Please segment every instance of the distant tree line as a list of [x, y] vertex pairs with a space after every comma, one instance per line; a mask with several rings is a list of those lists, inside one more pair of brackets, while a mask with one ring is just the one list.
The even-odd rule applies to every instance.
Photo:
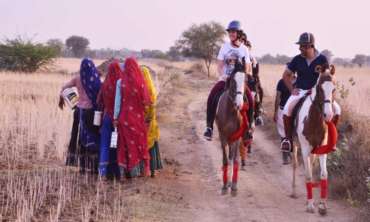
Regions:
[[[174, 45], [166, 52], [160, 50], [144, 49], [140, 51], [136, 51], [125, 48], [121, 49], [89, 49], [90, 41], [87, 37], [72, 35], [64, 41], [57, 39], [51, 39], [44, 43], [35, 43], [31, 40], [25, 39], [18, 37], [14, 39], [7, 39], [0, 43], [0, 69], [15, 71], [33, 72], [52, 61], [55, 57], [73, 57], [80, 58], [86, 56], [97, 59], [106, 59], [114, 57], [123, 57], [134, 56], [138, 58], [151, 58], [172, 60], [176, 61], [195, 58], [203, 60], [209, 76], [210, 74], [210, 64], [214, 61], [218, 51], [223, 41], [225, 33], [224, 29], [219, 23], [213, 22], [198, 25], [194, 24], [184, 31], [178, 40], [176, 40]], [[325, 55], [331, 63], [347, 67], [357, 66], [359, 67], [370, 66], [370, 55], [358, 54], [351, 58], [346, 58], [334, 57], [333, 53], [329, 50], [325, 49], [321, 53]], [[263, 64], [286, 64], [291, 61], [292, 57], [280, 54], [274, 56], [270, 54], [266, 54], [256, 59]]]

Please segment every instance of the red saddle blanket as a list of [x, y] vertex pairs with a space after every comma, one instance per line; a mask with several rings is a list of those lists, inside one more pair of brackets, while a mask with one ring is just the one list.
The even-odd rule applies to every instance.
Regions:
[[335, 151], [335, 146], [337, 142], [338, 134], [337, 136], [337, 131], [336, 127], [334, 123], [330, 121], [331, 122], [326, 122], [326, 123], [328, 127], [328, 140], [326, 145], [322, 145], [314, 148], [311, 152], [313, 154], [327, 154], [331, 152]]
[[247, 114], [246, 114], [249, 108], [248, 104], [246, 101], [243, 105], [242, 110], [241, 108], [240, 113], [242, 117], [242, 122], [240, 128], [231, 135], [228, 140], [229, 143], [232, 143], [236, 141], [243, 136], [246, 131], [247, 129], [248, 131], [248, 119]]

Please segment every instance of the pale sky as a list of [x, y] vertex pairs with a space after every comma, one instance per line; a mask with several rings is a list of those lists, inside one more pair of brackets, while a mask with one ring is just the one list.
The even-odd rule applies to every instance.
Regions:
[[51, 38], [59, 38], [63, 40], [72, 35], [80, 35], [89, 38], [91, 48], [127, 48], [137, 50], [144, 48], [166, 50], [179, 38], [182, 32], [192, 24], [212, 21], [216, 21], [227, 27], [228, 22], [235, 19], [240, 20], [242, 25], [253, 45], [253, 53], [258, 56], [268, 53], [275, 54], [284, 54], [292, 56], [298, 53], [298, 47], [294, 44], [302, 32], [311, 32], [315, 34], [317, 49], [330, 49], [335, 56], [350, 57], [357, 53], [370, 54], [370, 0], [311, 0], [305, 1], [295, 0], [201, 0], [69, 0], [0, 0], [0, 39], [11, 38], [18, 35], [30, 37], [39, 42], [45, 42]]

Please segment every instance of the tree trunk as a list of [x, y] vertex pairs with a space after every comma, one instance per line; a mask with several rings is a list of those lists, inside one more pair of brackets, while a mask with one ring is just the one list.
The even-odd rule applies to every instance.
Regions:
[[210, 76], [210, 68], [212, 60], [210, 60], [206, 58], [204, 60], [207, 71], [207, 73], [208, 79]]

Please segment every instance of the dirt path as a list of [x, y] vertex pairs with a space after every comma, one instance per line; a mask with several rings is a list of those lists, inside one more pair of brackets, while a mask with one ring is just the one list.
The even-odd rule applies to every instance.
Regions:
[[[253, 146], [253, 153], [248, 157], [246, 171], [241, 172], [239, 178], [239, 189], [237, 198], [230, 195], [221, 196], [220, 192], [221, 184], [221, 155], [217, 131], [212, 142], [205, 141], [201, 136], [205, 126], [205, 103], [211, 82], [196, 76], [185, 75], [178, 90], [173, 92], [172, 99], [168, 104], [168, 113], [162, 115], [161, 136], [161, 149], [167, 163], [167, 169], [163, 172], [170, 171], [176, 176], [171, 180], [162, 180], [160, 174], [157, 178], [163, 189], [172, 189], [181, 194], [181, 200], [185, 203], [183, 208], [168, 212], [165, 219], [176, 218], [181, 221], [295, 221], [354, 221], [355, 212], [342, 203], [335, 201], [329, 200], [328, 216], [320, 217], [318, 213], [310, 214], [305, 212], [305, 201], [304, 178], [302, 172], [302, 166], [299, 167], [297, 189], [299, 197], [295, 200], [289, 197], [291, 190], [291, 166], [283, 166], [277, 146], [270, 138], [266, 138], [265, 134], [262, 130], [257, 128]], [[318, 191], [314, 195], [318, 198]]]

